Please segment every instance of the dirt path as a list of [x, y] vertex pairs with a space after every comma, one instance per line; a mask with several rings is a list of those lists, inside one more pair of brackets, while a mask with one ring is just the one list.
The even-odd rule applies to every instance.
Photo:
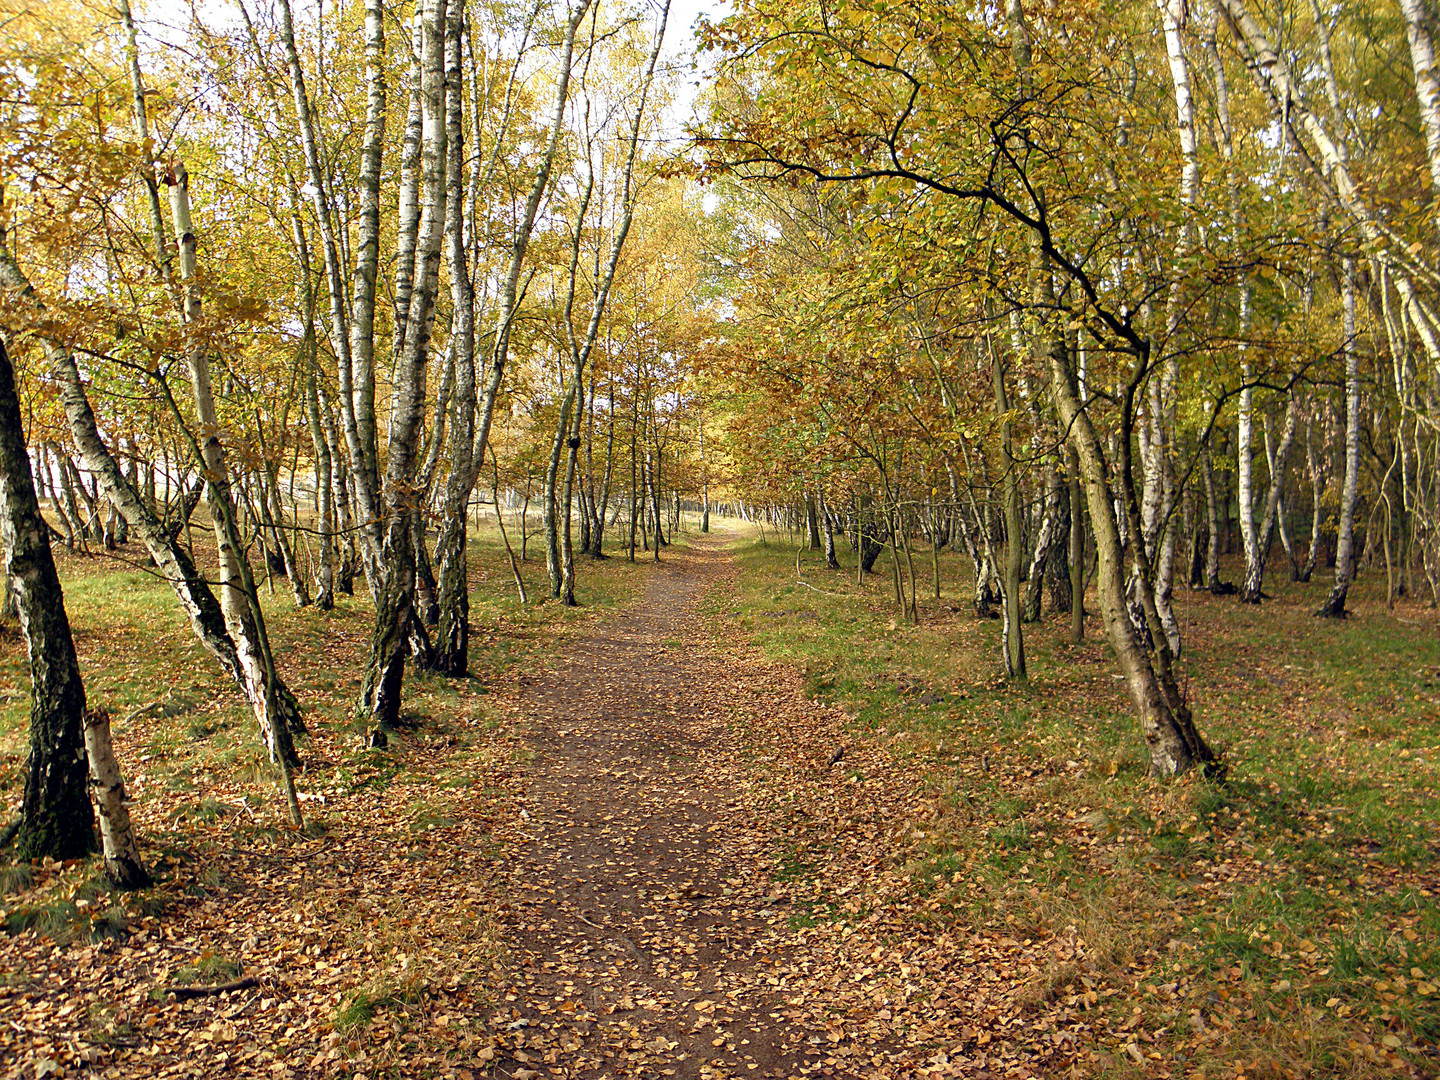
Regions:
[[793, 1077], [805, 1075], [870, 1076], [875, 1070], [834, 1056], [835, 1039], [822, 1023], [796, 1018], [786, 1005], [783, 974], [797, 965], [783, 937], [789, 918], [784, 898], [768, 884], [775, 853], [747, 822], [740, 802], [746, 768], [741, 738], [727, 723], [735, 688], [701, 658], [709, 636], [695, 615], [698, 603], [723, 573], [726, 560], [716, 548], [669, 553], [636, 606], [572, 647], [519, 694], [532, 759], [519, 834], [510, 839], [507, 900], [499, 916], [513, 962], [511, 983], [500, 995], [504, 1041], [491, 1067], [495, 1076]]

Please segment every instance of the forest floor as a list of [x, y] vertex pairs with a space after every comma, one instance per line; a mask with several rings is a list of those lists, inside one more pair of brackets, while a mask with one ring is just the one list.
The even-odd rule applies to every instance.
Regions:
[[[1017, 691], [995, 679], [995, 629], [955, 605], [922, 599], [922, 626], [897, 624], [878, 575], [865, 590], [801, 565], [792, 548], [743, 544], [733, 533], [667, 549], [661, 564], [586, 563], [587, 609], [515, 605], [492, 552], [475, 562], [475, 680], [411, 679], [406, 727], [387, 753], [363, 750], [349, 714], [368, 622], [361, 599], [324, 616], [275, 608], [282, 670], [307, 708], [305, 832], [291, 830], [243, 711], [153, 597], [154, 582], [68, 558], [62, 570], [93, 699], [111, 707], [156, 888], [130, 897], [110, 892], [88, 863], [4, 868], [6, 938], [0, 938], [0, 1068], [21, 1076], [632, 1077], [1248, 1076], [1435, 1075], [1437, 1058], [1435, 839], [1437, 618], [1414, 603], [1392, 616], [1372, 604], [1338, 631], [1307, 618], [1308, 594], [1283, 589], [1261, 616], [1208, 597], [1184, 605], [1203, 724], [1234, 762], [1230, 784], [1148, 782], [1103, 645], [1065, 646], [1060, 618], [1032, 630], [1032, 684]], [[0, 640], [0, 741], [7, 801], [18, 795], [24, 655], [13, 635]], [[174, 989], [241, 983], [236, 989], [190, 998]]]

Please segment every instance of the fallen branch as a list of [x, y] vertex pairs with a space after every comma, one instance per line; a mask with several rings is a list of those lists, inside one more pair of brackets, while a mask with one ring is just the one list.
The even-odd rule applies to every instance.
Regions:
[[802, 579], [797, 578], [797, 584], [810, 589], [823, 595], [841, 598], [847, 598], [847, 594], [820, 589], [806, 582]]
[[127, 724], [141, 717], [159, 710], [168, 702], [171, 696], [168, 692], [166, 696], [139, 707], [126, 714], [121, 721], [122, 726]]
[[187, 1000], [216, 995], [237, 990], [258, 987], [259, 983], [255, 976], [246, 976], [229, 983], [214, 985], [197, 985], [166, 987], [166, 993], [174, 994], [177, 1000]]

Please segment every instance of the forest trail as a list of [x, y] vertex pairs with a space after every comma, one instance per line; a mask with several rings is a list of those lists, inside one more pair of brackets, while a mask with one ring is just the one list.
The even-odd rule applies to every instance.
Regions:
[[730, 563], [713, 540], [687, 550], [668, 549], [638, 604], [566, 647], [549, 670], [524, 682], [518, 693], [522, 735], [532, 753], [521, 816], [502, 856], [500, 932], [511, 953], [509, 985], [500, 992], [494, 1076], [794, 1077], [806, 1075], [880, 1076], [867, 1046], [864, 1059], [836, 1055], [836, 1025], [787, 1007], [788, 975], [811, 967], [787, 942], [788, 902], [769, 881], [778, 859], [771, 839], [753, 826], [743, 804], [748, 755], [740, 733], [728, 721], [751, 673], [720, 661], [698, 607]]

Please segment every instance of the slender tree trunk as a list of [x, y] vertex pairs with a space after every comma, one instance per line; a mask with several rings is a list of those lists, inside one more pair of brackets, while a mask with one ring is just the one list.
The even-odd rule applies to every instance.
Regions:
[[1070, 506], [1069, 553], [1070, 569], [1071, 599], [1070, 641], [1077, 646], [1083, 642], [1084, 634], [1085, 553], [1084, 508], [1082, 501], [1082, 484], [1078, 457], [1072, 445], [1067, 447], [1067, 470], [1069, 478]]
[[[500, 290], [493, 341], [489, 353], [489, 373], [474, 412], [473, 437], [466, 468], [456, 476], [452, 465], [452, 477], [447, 486], [447, 500], [450, 507], [467, 506], [484, 460], [494, 410], [507, 365], [511, 330], [521, 295], [521, 280], [529, 243], [542, 200], [548, 190], [563, 131], [577, 30], [590, 6], [590, 0], [581, 0], [569, 13], [558, 66], [555, 101], [549, 125], [547, 142], [512, 241], [508, 268]], [[451, 566], [440, 575], [439, 588], [441, 669], [458, 675], [468, 664], [461, 651], [461, 641], [468, 642], [468, 597], [462, 600], [458, 594], [468, 587], [458, 564], [464, 555], [463, 527], [451, 526], [450, 534], [442, 539]], [[457, 209], [452, 220], [452, 236], [463, 240], [463, 216]], [[466, 272], [465, 297], [459, 302], [473, 307], [473, 287]], [[449, 180], [449, 187], [458, 190], [458, 167]], [[457, 275], [451, 267], [452, 299], [456, 297]], [[528, 541], [522, 517], [522, 559]], [[473, 365], [473, 315], [465, 332], [472, 335], [471, 352]], [[455, 95], [459, 94], [459, 72], [455, 71]], [[458, 132], [459, 113], [452, 118]], [[459, 53], [452, 53], [452, 62], [458, 63]], [[449, 256], [453, 265], [457, 254], [452, 250]], [[455, 153], [459, 157], [461, 144], [457, 143]]]
[[[504, 524], [500, 500], [498, 467], [494, 472], [494, 483], [492, 489], [492, 495], [496, 511], [497, 523], [508, 558], [517, 590], [519, 600], [522, 605], [528, 603], [528, 593]], [[495, 461], [492, 454], [492, 467]]]
[[[469, 605], [468, 598], [468, 508], [478, 463], [474, 459], [474, 433], [477, 404], [475, 360], [475, 299], [465, 245], [465, 225], [462, 203], [462, 155], [457, 152], [447, 156], [446, 253], [453, 311], [450, 348], [455, 384], [450, 440], [450, 465], [446, 483], [436, 557], [440, 569], [437, 590], [438, 621], [435, 642], [436, 669], [455, 678], [468, 674]], [[454, 149], [464, 145], [462, 127], [462, 41], [464, 21], [463, 0], [458, 0], [447, 16], [447, 142]], [[501, 516], [497, 490], [496, 514]]]
[[279, 7], [281, 41], [285, 49], [297, 119], [309, 177], [309, 186], [321, 237], [331, 314], [331, 345], [336, 351], [340, 414], [349, 456], [349, 493], [361, 534], [367, 581], [373, 597], [379, 597], [382, 536], [374, 396], [374, 310], [378, 265], [380, 182], [386, 112], [384, 15], [383, 0], [366, 0], [366, 64], [368, 97], [359, 189], [358, 246], [353, 302], [346, 305], [342, 246], [337, 239], [329, 182], [312, 122], [312, 110], [294, 38], [289, 0], [281, 0]]
[[[818, 509], [824, 524], [824, 547], [827, 569], [840, 569], [836, 553], [834, 538], [834, 523], [825, 501], [823, 486], [817, 489]], [[705, 516], [702, 520], [702, 532], [708, 532], [708, 519], [709, 503], [707, 495], [704, 502], [704, 512]]]
[[424, 37], [424, 23], [418, 3], [411, 27], [411, 59], [408, 78], [408, 108], [401, 146], [397, 207], [397, 227], [394, 263], [394, 283], [391, 357], [399, 358], [404, 352], [411, 301], [414, 293], [421, 214], [420, 192], [422, 143], [424, 132], [422, 113]]
[[614, 381], [612, 375], [608, 393], [606, 461], [592, 535], [591, 546], [592, 557], [597, 560], [607, 558], [603, 549], [604, 536], [607, 525], [606, 519], [610, 499], [613, 473], [615, 433], [615, 400]]
[[1206, 584], [1212, 595], [1226, 595], [1235, 591], [1234, 586], [1227, 583], [1222, 583], [1219, 576], [1219, 560], [1221, 547], [1222, 531], [1228, 532], [1228, 526], [1222, 525], [1222, 512], [1214, 478], [1213, 460], [1208, 445], [1203, 452], [1203, 477], [1207, 506], [1208, 534], [1206, 564]]
[[1353, 258], [1345, 257], [1342, 266], [1342, 292], [1346, 390], [1346, 419], [1344, 464], [1336, 548], [1336, 581], [1327, 599], [1317, 614], [1327, 618], [1345, 618], [1347, 594], [1355, 572], [1354, 538], [1355, 514], [1358, 486], [1360, 439], [1360, 397], [1359, 352], [1355, 346], [1356, 318], [1355, 271]]
[[[74, 526], [64, 504], [64, 477], [57, 481], [51, 478], [51, 499], [53, 508], [60, 523], [60, 532], [67, 547], [72, 551], [75, 547], [75, 531]], [[40, 444], [38, 452], [42, 475], [50, 471], [51, 450], [48, 445]]]
[[77, 541], [80, 549], [88, 554], [88, 543], [86, 530], [79, 511], [71, 475], [73, 471], [63, 453], [57, 449], [55, 453], [57, 462], [63, 501], [63, 517], [67, 519], [66, 533], [69, 539], [69, 546], [73, 547]]
[[[697, 437], [699, 446], [701, 467], [701, 486], [702, 502], [701, 533], [710, 532], [710, 515], [711, 509], [708, 488], [708, 467], [705, 450], [704, 429], [704, 413], [701, 409], [697, 423]], [[827, 566], [834, 568], [839, 566], [834, 560], [833, 530], [827, 518], [827, 557]], [[823, 490], [820, 494], [823, 503]]]
[[1008, 418], [1010, 407], [1004, 379], [1004, 367], [992, 344], [992, 371], [997, 412], [1003, 417], [1000, 430], [1003, 512], [1006, 535], [1006, 554], [1003, 598], [1005, 639], [1004, 643], [1006, 672], [1009, 678], [1022, 679], [1027, 675], [1023, 639], [1022, 563], [1024, 559], [1019, 486], [1018, 467], [1013, 455], [1011, 424]]
[[[57, 384], [75, 444], [107, 497], [145, 544], [154, 563], [174, 591], [196, 635], [253, 706], [255, 691], [227, 625], [225, 613], [186, 549], [175, 538], [205, 483], [202, 476], [185, 498], [180, 519], [173, 528], [166, 528], [128, 483], [121, 468], [101, 438], [73, 356], [68, 350], [45, 338], [43, 344], [51, 376]], [[275, 686], [276, 705], [290, 732], [304, 733], [304, 723], [294, 696], [276, 675]], [[34, 291], [4, 245], [0, 244], [0, 284], [31, 297]]]
[[1440, 228], [1440, 77], [1434, 41], [1434, 16], [1422, 0], [1398, 0], [1405, 24], [1415, 83], [1417, 104], [1425, 137], [1432, 190], [1432, 215]]
[[1061, 496], [1061, 483], [1055, 466], [1047, 461], [1043, 469], [1044, 497], [1027, 579], [1024, 585], [1022, 616], [1023, 622], [1038, 622], [1041, 616], [1041, 603], [1046, 571], [1052, 547], [1065, 541], [1058, 539]]
[[178, 247], [186, 359], [191, 376], [192, 396], [200, 432], [196, 450], [197, 463], [206, 471], [207, 494], [220, 567], [221, 605], [230, 635], [235, 642], [251, 703], [273, 760], [277, 763], [293, 826], [300, 828], [303, 823], [290, 769], [296, 756], [289, 726], [277, 708], [276, 679], [261, 609], [249, 566], [245, 561], [231, 494], [231, 483], [213, 395], [209, 357], [198, 327], [201, 305], [196, 254], [197, 243], [191, 222], [188, 179], [183, 163], [176, 162], [165, 179], [169, 188], [173, 227]]
[[91, 785], [94, 790], [102, 840], [102, 851], [107, 877], [121, 888], [137, 889], [149, 886], [152, 880], [142, 861], [132, 825], [121, 770], [113, 749], [109, 716], [104, 710], [87, 710], [83, 717], [84, 737]]
[[403, 352], [396, 360], [392, 390], [384, 491], [385, 519], [381, 580], [367, 666], [357, 711], [369, 724], [369, 744], [384, 748], [399, 717], [406, 655], [413, 634], [425, 635], [416, 613], [416, 558], [413, 532], [424, 494], [418, 487], [420, 431], [424, 415], [426, 374], [434, 307], [438, 286], [447, 199], [446, 178], [447, 138], [445, 99], [446, 0], [424, 0], [422, 11], [421, 90], [422, 106], [421, 213], [416, 242], [416, 278], [409, 302]]
[[547, 462], [543, 492], [543, 524], [546, 547], [546, 564], [550, 582], [550, 595], [554, 598], [561, 597], [563, 570], [559, 537], [559, 508], [557, 504], [561, 456], [568, 438], [572, 410], [575, 406], [576, 387], [570, 381], [562, 398], [555, 433], [551, 441], [551, 451]]
[[[1130, 617], [1124, 581], [1124, 553], [1113, 507], [1104, 448], [1090, 418], [1083, 407], [1063, 343], [1053, 343], [1049, 357], [1052, 395], [1077, 456], [1086, 491], [1097, 556], [1097, 582], [1101, 611], [1110, 641], [1138, 714], [1142, 733], [1149, 750], [1152, 773], [1158, 776], [1173, 776], [1214, 762], [1214, 754], [1195, 730], [1191, 717], [1164, 676], [1156, 670]], [[1129, 439], [1129, 433], [1122, 431], [1121, 438]]]
[[[1283, 129], [1280, 137], [1312, 151], [1301, 156], [1311, 164], [1311, 181], [1326, 202], [1344, 211], [1372, 257], [1387, 267], [1409, 321], [1432, 363], [1440, 362], [1440, 322], [1422, 290], [1417, 288], [1408, 247], [1366, 200], [1366, 193], [1351, 174], [1344, 140], [1333, 134], [1308, 103], [1290, 68], [1285, 50], [1277, 50], [1247, 7], [1246, 0], [1217, 0], [1233, 29], [1236, 43], [1257, 86], [1266, 96], [1272, 113]], [[1334, 112], [1338, 97], [1329, 60], [1328, 31], [1321, 27], [1327, 90]], [[1339, 581], [1325, 612], [1337, 616], [1343, 609]], [[1353, 290], [1353, 256], [1345, 273], [1352, 283], [1344, 287]]]
[[1318, 562], [1323, 516], [1322, 500], [1325, 486], [1325, 475], [1320, 456], [1316, 454], [1314, 442], [1315, 409], [1312, 396], [1306, 419], [1306, 445], [1307, 471], [1310, 482], [1312, 499], [1310, 537], [1306, 560], [1300, 571], [1299, 581], [1309, 583]]
[[[1279, 446], [1271, 462], [1271, 475], [1261, 520], [1257, 527], [1252, 521], [1251, 534], [1246, 540], [1247, 564], [1246, 578], [1238, 596], [1242, 603], [1259, 604], [1263, 598], [1262, 585], [1269, 549], [1272, 545], [1285, 477], [1285, 467], [1296, 424], [1296, 402], [1293, 394], [1287, 405], [1284, 425]], [[1245, 516], [1242, 512], [1242, 529], [1245, 522]]]
[[336, 522], [333, 503], [332, 459], [321, 421], [317, 383], [319, 374], [312, 365], [307, 382], [307, 417], [316, 468], [317, 533], [320, 546], [320, 564], [316, 582], [315, 607], [324, 613], [334, 609], [336, 551], [335, 546], [335, 530]]
[[260, 484], [260, 509], [263, 522], [272, 536], [274, 545], [280, 556], [282, 571], [290, 587], [292, 598], [297, 608], [307, 607], [311, 602], [307, 581], [296, 560], [294, 550], [287, 535], [283, 512], [283, 506], [276, 468], [271, 462], [261, 462], [261, 472], [258, 476]]
[[637, 384], [632, 401], [631, 431], [630, 446], [631, 472], [628, 557], [630, 562], [635, 562], [636, 542], [636, 533], [638, 521], [637, 500], [639, 495], [637, 469], [638, 465], [638, 449], [639, 389]]

